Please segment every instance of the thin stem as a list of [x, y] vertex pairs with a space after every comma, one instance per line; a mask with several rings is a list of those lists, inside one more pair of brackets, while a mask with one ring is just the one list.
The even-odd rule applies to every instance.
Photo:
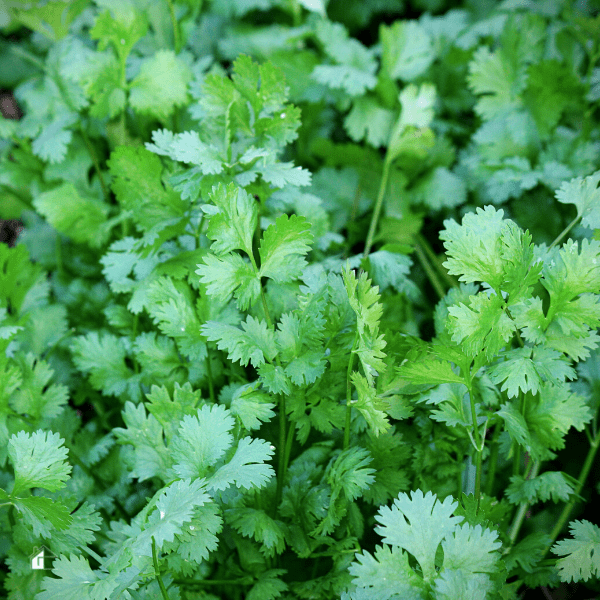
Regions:
[[163, 600], [170, 600], [166, 589], [161, 577], [159, 567], [157, 554], [156, 549], [156, 545], [154, 536], [152, 536], [152, 554], [155, 576], [162, 594]]
[[174, 35], [174, 49], [176, 54], [179, 54], [181, 47], [181, 42], [180, 31], [179, 27], [174, 10], [174, 6], [172, 0], [166, 0], [167, 2]]
[[282, 498], [283, 487], [286, 468], [285, 454], [286, 442], [286, 429], [287, 427], [285, 394], [279, 394], [279, 419], [278, 464], [276, 498], [276, 506], [278, 507]]
[[550, 250], [561, 241], [578, 222], [580, 218], [579, 215], [572, 220], [569, 224], [558, 236], [552, 243], [549, 247], [548, 250]]
[[70, 337], [76, 330], [74, 326], [65, 333], [56, 341], [43, 353], [41, 357], [43, 360], [47, 360], [48, 358], [55, 350], [62, 341], [68, 337]]
[[210, 360], [210, 353], [207, 352], [207, 356], [205, 360], [206, 364], [207, 377], [209, 390], [209, 396], [212, 403], [216, 403], [216, 399], [214, 387], [212, 374], [212, 370]]
[[377, 198], [371, 220], [364, 251], [364, 258], [368, 257], [372, 246], [382, 206], [389, 177], [389, 174], [391, 163], [392, 162], [386, 158], [384, 162], [381, 180]]
[[425, 252], [433, 265], [442, 278], [446, 281], [448, 287], [458, 287], [458, 283], [456, 279], [450, 275], [445, 268], [441, 265], [440, 260], [433, 251], [427, 239], [419, 232], [415, 237], [421, 247]]
[[497, 424], [492, 438], [490, 451], [489, 466], [484, 493], [488, 496], [492, 496], [497, 466], [499, 451], [498, 442], [498, 438], [502, 430]]
[[359, 336], [357, 328], [355, 335], [349, 358], [347, 370], [346, 401], [345, 425], [344, 432], [343, 449], [347, 449], [349, 446], [350, 438], [351, 416], [351, 412], [352, 408], [351, 404], [352, 390], [352, 384], [351, 377], [353, 370], [353, 366], [355, 354], [354, 351], [358, 342]]
[[414, 245], [415, 252], [431, 283], [440, 299], [445, 298], [446, 292], [436, 273], [429, 263], [429, 262], [418, 241], [416, 241]]
[[[514, 545], [523, 522], [529, 508], [530, 503], [528, 502], [521, 503], [510, 528], [508, 534], [511, 544]], [[538, 459], [534, 464], [529, 475], [529, 479], [532, 479], [536, 477], [540, 467], [541, 463]]]
[[476, 478], [475, 487], [476, 509], [476, 514], [478, 514], [480, 506], [481, 488], [482, 466], [483, 445], [477, 422], [475, 400], [471, 377], [469, 372], [467, 379], [467, 386], [471, 409], [471, 414], [473, 426], [477, 457], [476, 460]]
[[595, 437], [586, 457], [579, 476], [577, 485], [568, 503], [564, 507], [550, 535], [551, 541], [544, 551], [543, 557], [547, 553], [567, 522], [573, 509], [584, 486], [594, 461], [597, 452], [600, 445], [600, 432], [597, 432]]

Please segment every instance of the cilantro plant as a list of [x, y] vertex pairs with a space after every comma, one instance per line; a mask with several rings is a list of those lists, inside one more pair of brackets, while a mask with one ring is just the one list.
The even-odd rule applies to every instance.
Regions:
[[0, 219], [19, 219], [25, 226], [14, 247], [0, 243], [0, 585], [8, 599], [267, 600], [514, 599], [598, 590], [600, 533], [592, 508], [599, 485], [593, 469], [598, 448], [600, 284], [599, 7], [558, 0], [533, 4], [386, 0], [209, 0], [205, 2], [132, 0], [6, 1], [0, 7], [0, 89]]

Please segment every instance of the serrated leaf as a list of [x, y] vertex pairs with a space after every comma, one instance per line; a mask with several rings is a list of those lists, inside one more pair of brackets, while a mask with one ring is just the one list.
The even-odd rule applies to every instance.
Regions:
[[313, 240], [309, 225], [304, 217], [281, 215], [264, 233], [259, 250], [261, 265], [259, 273], [259, 277], [268, 277], [280, 283], [292, 281], [300, 276], [307, 263], [304, 257], [310, 250], [310, 245]]
[[15, 482], [12, 494], [17, 495], [22, 491], [37, 487], [53, 491], [63, 488], [73, 468], [67, 462], [67, 449], [63, 446], [64, 440], [56, 433], [39, 430], [31, 434], [21, 431], [11, 437], [8, 444], [8, 455], [12, 461], [15, 473]]
[[554, 554], [562, 557], [557, 562], [560, 579], [565, 582], [587, 580], [591, 578], [600, 576], [600, 528], [585, 519], [578, 521], [573, 521], [569, 524], [570, 532], [574, 539], [568, 539], [557, 542], [551, 549]]

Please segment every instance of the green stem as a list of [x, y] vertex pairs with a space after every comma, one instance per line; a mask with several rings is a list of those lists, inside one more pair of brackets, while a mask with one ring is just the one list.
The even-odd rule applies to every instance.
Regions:
[[446, 292], [436, 273], [431, 266], [418, 241], [414, 245], [415, 252], [431, 283], [440, 299], [445, 298]]
[[43, 353], [41, 357], [43, 360], [47, 360], [49, 356], [53, 353], [60, 343], [65, 339], [71, 336], [77, 330], [73, 327], [72, 327], [56, 341]]
[[458, 287], [458, 283], [456, 279], [450, 275], [442, 265], [439, 258], [434, 252], [426, 238], [419, 232], [415, 237], [419, 245], [425, 252], [436, 270], [445, 281], [448, 288], [453, 287]]
[[478, 514], [480, 506], [481, 494], [482, 459], [483, 451], [483, 446], [477, 422], [475, 400], [471, 377], [469, 372], [468, 377], [467, 386], [471, 409], [471, 416], [473, 425], [476, 448], [476, 478], [475, 487], [476, 509], [476, 514]]
[[163, 582], [160, 574], [157, 554], [156, 549], [156, 545], [154, 536], [152, 536], [152, 554], [155, 576], [162, 594], [163, 600], [170, 600], [167, 591]]
[[550, 535], [551, 541], [544, 551], [544, 557], [566, 524], [584, 486], [594, 461], [597, 452], [600, 445], [600, 431], [598, 431], [589, 450], [583, 465], [579, 476], [577, 485], [569, 501], [564, 507]]
[[[529, 507], [529, 502], [525, 502], [520, 504], [519, 508], [516, 514], [508, 533], [509, 538], [512, 546], [515, 542]], [[541, 464], [539, 460], [534, 462], [534, 465], [529, 475], [529, 479], [532, 479], [536, 477]]]
[[376, 202], [371, 220], [364, 251], [364, 258], [368, 257], [372, 246], [385, 194], [388, 182], [391, 163], [392, 162], [386, 158], [384, 161], [383, 170]]
[[210, 360], [210, 354], [207, 350], [206, 365], [207, 376], [209, 391], [209, 396], [212, 403], [216, 403], [216, 398], [215, 394], [212, 374], [212, 370]]
[[176, 18], [174, 10], [174, 6], [172, 0], [167, 0], [168, 7], [174, 35], [174, 49], [176, 54], [179, 54], [181, 47], [180, 29]]
[[358, 328], [355, 335], [349, 358], [347, 370], [346, 401], [345, 425], [344, 432], [343, 449], [347, 449], [349, 447], [350, 437], [351, 415], [352, 405], [351, 407], [352, 387], [351, 377], [353, 370], [353, 366], [355, 354], [354, 352], [359, 338]]
[[55, 256], [56, 264], [56, 269], [62, 280], [63, 271], [63, 267], [61, 246], [62, 240], [60, 232], [56, 232]]
[[279, 426], [278, 459], [277, 485], [276, 492], [276, 508], [280, 505], [282, 497], [283, 487], [286, 468], [285, 453], [286, 455], [286, 427], [287, 427], [285, 394], [279, 394]]
[[578, 216], [572, 220], [569, 224], [558, 236], [552, 243], [549, 247], [548, 250], [550, 250], [561, 241], [578, 222], [581, 218]]
[[499, 452], [498, 441], [499, 436], [502, 430], [497, 424], [491, 441], [489, 466], [484, 493], [488, 496], [492, 496], [497, 466]]

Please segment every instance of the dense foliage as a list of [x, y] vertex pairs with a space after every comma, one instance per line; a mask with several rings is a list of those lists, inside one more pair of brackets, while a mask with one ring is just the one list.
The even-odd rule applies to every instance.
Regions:
[[242, 600], [516, 599], [528, 590], [582, 582], [592, 591], [600, 574], [600, 530], [583, 512], [599, 491], [590, 473], [598, 446], [600, 285], [600, 17], [597, 5], [561, 0], [534, 2], [344, 0], [8, 0], [0, 6], [0, 84], [14, 109], [0, 120], [0, 218], [21, 220], [25, 227], [14, 247], [0, 243], [0, 551], [4, 561], [0, 581], [9, 600]]

